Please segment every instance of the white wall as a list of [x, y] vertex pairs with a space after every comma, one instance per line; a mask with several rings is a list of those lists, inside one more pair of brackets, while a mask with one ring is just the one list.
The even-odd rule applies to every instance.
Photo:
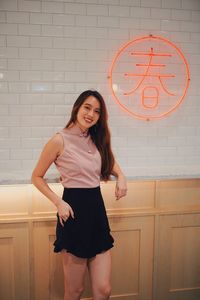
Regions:
[[[136, 177], [174, 176], [178, 175], [190, 177], [199, 175], [200, 157], [200, 104], [200, 0], [79, 0], [75, 1], [59, 0], [52, 1], [6, 0], [0, 0], [0, 65], [1, 71], [0, 82], [0, 167], [2, 178], [9, 179], [23, 173], [28, 178], [42, 148], [44, 144], [57, 129], [63, 127], [67, 121], [72, 105], [79, 93], [86, 89], [91, 88], [99, 90], [105, 97], [109, 112], [109, 122], [112, 133], [112, 140], [114, 152], [126, 175]], [[161, 35], [176, 44], [183, 52], [190, 65], [191, 81], [187, 95], [181, 107], [166, 119], [148, 122], [136, 119], [126, 114], [117, 107], [111, 95], [107, 77], [111, 62], [118, 49], [128, 41], [142, 35], [150, 34]]]

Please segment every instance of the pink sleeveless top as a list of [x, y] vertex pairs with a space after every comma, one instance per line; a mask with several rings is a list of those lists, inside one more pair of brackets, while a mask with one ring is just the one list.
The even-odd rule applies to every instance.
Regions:
[[54, 162], [61, 176], [60, 181], [64, 187], [71, 188], [89, 188], [96, 187], [100, 185], [101, 164], [101, 158], [100, 154], [88, 133], [82, 133], [81, 129], [76, 124], [72, 127], [63, 129], [58, 132], [62, 135], [64, 146], [63, 152], [58, 156]]

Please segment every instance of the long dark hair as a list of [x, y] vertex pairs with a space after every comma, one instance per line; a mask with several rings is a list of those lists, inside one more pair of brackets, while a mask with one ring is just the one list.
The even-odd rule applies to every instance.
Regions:
[[111, 149], [111, 142], [110, 133], [107, 122], [108, 115], [104, 99], [100, 93], [94, 90], [87, 90], [82, 93], [78, 97], [73, 106], [70, 119], [65, 128], [67, 128], [73, 123], [77, 122], [77, 116], [79, 109], [86, 99], [90, 96], [95, 97], [100, 104], [100, 115], [98, 120], [96, 124], [89, 128], [89, 133], [93, 142], [94, 142], [101, 156], [102, 163], [101, 170], [101, 178], [106, 182], [110, 177], [114, 164], [114, 156]]

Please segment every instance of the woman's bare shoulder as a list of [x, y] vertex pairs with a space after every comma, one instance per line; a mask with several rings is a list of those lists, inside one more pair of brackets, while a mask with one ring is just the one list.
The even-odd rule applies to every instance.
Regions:
[[60, 154], [63, 150], [63, 146], [64, 146], [62, 134], [59, 132], [58, 132], [54, 134], [51, 138], [48, 143], [49, 145], [49, 147], [51, 147], [57, 150], [58, 154]]

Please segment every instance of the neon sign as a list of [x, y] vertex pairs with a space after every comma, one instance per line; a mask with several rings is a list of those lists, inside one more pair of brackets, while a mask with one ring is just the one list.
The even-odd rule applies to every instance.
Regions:
[[182, 102], [187, 92], [190, 80], [189, 69], [188, 64], [183, 54], [179, 48], [171, 42], [159, 36], [150, 35], [138, 38], [129, 42], [122, 47], [116, 55], [112, 63], [109, 73], [109, 84], [116, 102], [124, 111], [137, 118], [146, 120], [161, 119], [167, 116], [177, 109]]

